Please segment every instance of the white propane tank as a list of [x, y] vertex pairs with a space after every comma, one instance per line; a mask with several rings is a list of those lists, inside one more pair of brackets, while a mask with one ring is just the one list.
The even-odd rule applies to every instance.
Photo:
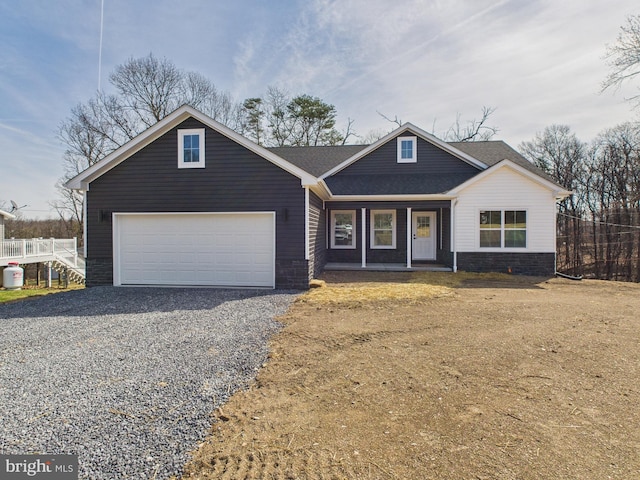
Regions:
[[20, 290], [23, 285], [24, 281], [24, 270], [20, 267], [18, 262], [9, 262], [7, 267], [4, 268], [3, 275], [3, 287], [9, 290]]

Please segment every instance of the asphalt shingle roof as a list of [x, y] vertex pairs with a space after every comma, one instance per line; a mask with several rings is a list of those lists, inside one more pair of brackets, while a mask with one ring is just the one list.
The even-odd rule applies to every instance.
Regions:
[[[349, 194], [367, 194], [374, 191], [380, 194], [430, 194], [443, 193], [451, 189], [469, 179], [469, 175], [449, 175], [440, 177], [407, 175], [361, 175], [351, 176], [347, 179], [335, 175], [324, 180], [334, 193]], [[367, 147], [369, 145], [342, 145], [333, 146], [271, 147], [270, 151], [318, 178], [319, 177]], [[503, 141], [483, 141], [479, 142], [448, 142], [451, 146], [471, 156], [490, 167], [505, 159], [510, 160], [520, 166], [552, 182], [556, 183], [552, 178]]]

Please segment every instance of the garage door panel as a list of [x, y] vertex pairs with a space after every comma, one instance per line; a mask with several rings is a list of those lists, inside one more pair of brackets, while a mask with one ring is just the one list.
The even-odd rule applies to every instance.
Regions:
[[275, 227], [273, 213], [241, 214], [116, 214], [117, 227], [114, 231], [114, 271], [117, 284], [130, 285], [186, 285], [259, 286], [274, 287]]

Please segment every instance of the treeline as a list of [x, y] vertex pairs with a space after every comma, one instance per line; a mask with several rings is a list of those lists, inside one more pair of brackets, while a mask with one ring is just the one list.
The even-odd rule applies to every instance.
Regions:
[[521, 153], [552, 177], [558, 183], [575, 193], [560, 203], [557, 227], [558, 258], [557, 263], [558, 271], [572, 275], [604, 279], [640, 282], [640, 125], [636, 123], [626, 123], [604, 131], [589, 143], [580, 141], [568, 126], [555, 125], [548, 127], [531, 141], [520, 145]]
[[70, 238], [77, 237], [79, 245], [82, 240], [82, 233], [79, 229], [79, 225], [72, 220], [54, 219], [26, 219], [19, 217], [9, 220], [5, 220], [5, 239], [13, 238], [20, 239], [43, 238]]

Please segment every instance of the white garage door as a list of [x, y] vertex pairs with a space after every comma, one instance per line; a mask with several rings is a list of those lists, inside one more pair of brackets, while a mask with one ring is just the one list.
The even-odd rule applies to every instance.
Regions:
[[204, 214], [114, 214], [114, 285], [155, 285], [275, 287], [275, 213], [208, 213]]

